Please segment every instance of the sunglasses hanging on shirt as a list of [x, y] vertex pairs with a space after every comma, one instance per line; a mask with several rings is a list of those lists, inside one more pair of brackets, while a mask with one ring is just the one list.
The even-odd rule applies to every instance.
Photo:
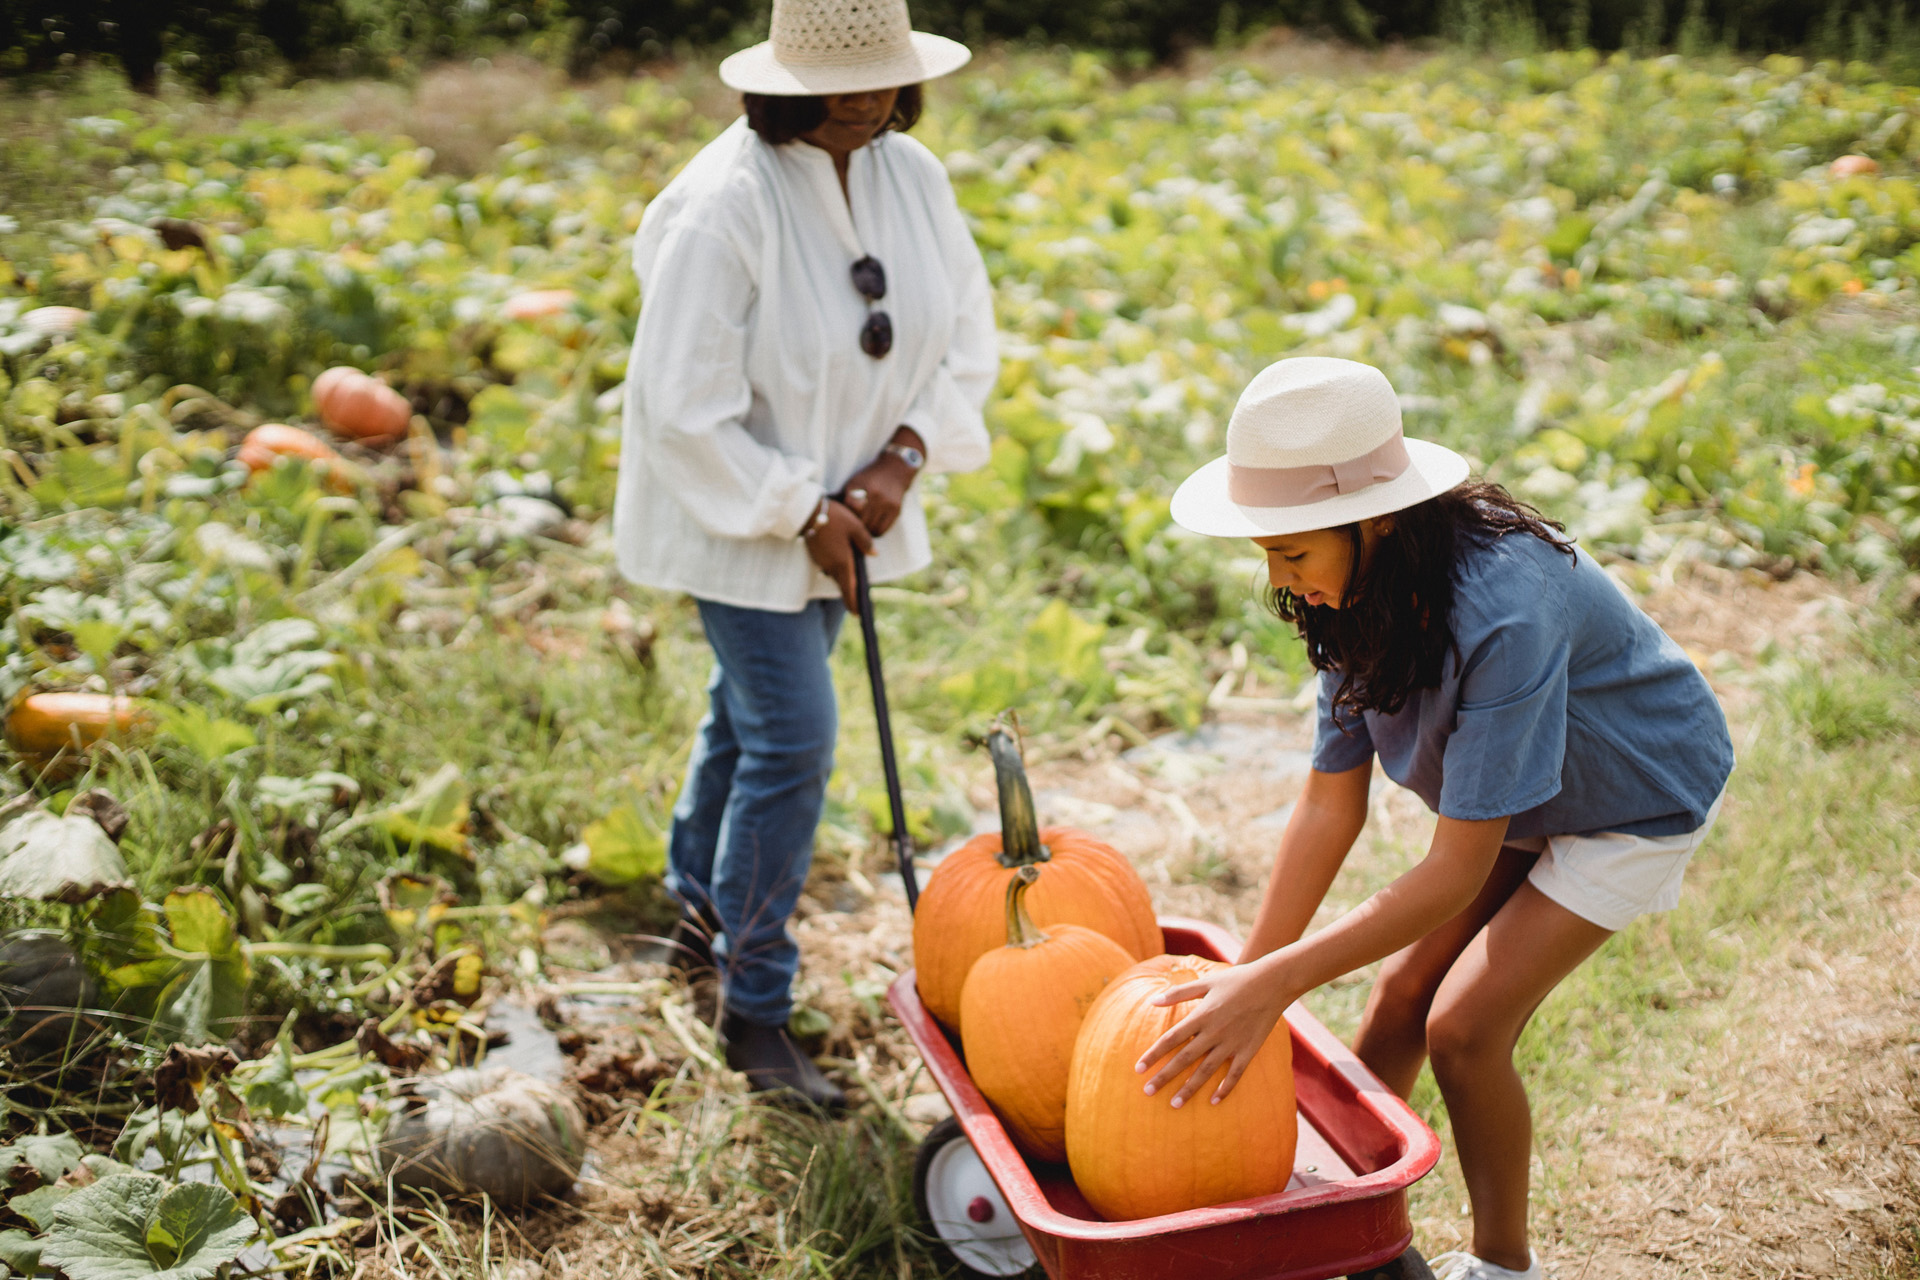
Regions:
[[890, 353], [893, 337], [890, 317], [885, 310], [874, 310], [872, 304], [884, 299], [887, 289], [885, 272], [881, 262], [867, 254], [852, 264], [850, 270], [853, 285], [868, 303], [869, 313], [859, 335], [860, 348], [869, 356], [878, 359]]

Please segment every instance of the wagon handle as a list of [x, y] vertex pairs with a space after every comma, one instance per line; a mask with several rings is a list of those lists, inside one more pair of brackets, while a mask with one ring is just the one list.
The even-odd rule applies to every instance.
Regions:
[[917, 906], [919, 891], [905, 815], [901, 784], [896, 760], [865, 556], [857, 553], [854, 557], [857, 598], [867, 669], [874, 707], [892, 823], [892, 840], [911, 915]]

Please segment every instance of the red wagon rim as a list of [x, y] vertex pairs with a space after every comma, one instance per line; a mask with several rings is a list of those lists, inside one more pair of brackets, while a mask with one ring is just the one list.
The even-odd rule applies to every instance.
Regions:
[[[1336, 1204], [1373, 1199], [1403, 1190], [1435, 1167], [1441, 1150], [1438, 1137], [1341, 1042], [1299, 1003], [1286, 1012], [1296, 1055], [1309, 1054], [1327, 1073], [1337, 1073], [1353, 1087], [1358, 1103], [1397, 1145], [1398, 1157], [1370, 1173], [1233, 1203], [1132, 1221], [1105, 1222], [1073, 1217], [1053, 1207], [940, 1027], [918, 998], [913, 970], [906, 971], [889, 988], [888, 1000], [921, 1054], [930, 1073], [1015, 1216], [1028, 1228], [1061, 1239], [1112, 1241], [1171, 1235], [1293, 1214]], [[1224, 957], [1237, 957], [1241, 945], [1229, 932], [1207, 922], [1163, 916], [1162, 929], [1197, 935]], [[1350, 1167], [1366, 1161], [1361, 1152], [1343, 1147], [1341, 1133], [1322, 1129], [1322, 1135]]]

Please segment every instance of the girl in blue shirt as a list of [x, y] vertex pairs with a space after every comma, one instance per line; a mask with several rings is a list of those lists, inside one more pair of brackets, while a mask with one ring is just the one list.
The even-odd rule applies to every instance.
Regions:
[[[1402, 436], [1397, 396], [1379, 370], [1343, 359], [1283, 359], [1257, 376], [1240, 399], [1228, 429], [1227, 454], [1190, 476], [1173, 499], [1173, 518], [1196, 533], [1253, 539], [1266, 555], [1276, 611], [1299, 629], [1321, 681], [1313, 768], [1282, 839], [1273, 874], [1239, 964], [1168, 992], [1159, 1002], [1191, 1009], [1138, 1063], [1149, 1095], [1168, 1088], [1178, 1108], [1212, 1082], [1211, 1102], [1225, 1097], [1292, 1001], [1333, 978], [1385, 958], [1353, 1046], [1359, 1057], [1403, 1098], [1428, 1060], [1447, 1106], [1473, 1210], [1472, 1250], [1433, 1259], [1440, 1280], [1503, 1280], [1541, 1275], [1526, 1236], [1531, 1116], [1511, 1052], [1544, 996], [1635, 916], [1674, 907], [1685, 865], [1714, 822], [1733, 759], [1724, 719], [1710, 688], [1682, 652], [1561, 530], [1493, 484], [1468, 479], [1466, 461], [1442, 446]], [[1400, 878], [1313, 936], [1301, 937], [1364, 823], [1374, 759], [1391, 779], [1417, 793], [1440, 816], [1428, 855]]]

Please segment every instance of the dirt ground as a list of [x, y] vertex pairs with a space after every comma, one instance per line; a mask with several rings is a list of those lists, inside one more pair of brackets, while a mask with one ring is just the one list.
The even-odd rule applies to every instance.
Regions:
[[[1537, 1140], [1537, 1160], [1573, 1161], [1575, 1193], [1536, 1213], [1536, 1243], [1550, 1275], [1566, 1280], [1624, 1277], [1892, 1277], [1912, 1275], [1920, 1232], [1920, 874], [1886, 930], [1864, 931], [1843, 949], [1760, 955], [1744, 966], [1735, 998], [1710, 1001], [1636, 1049], [1633, 1078], [1604, 1080], [1583, 1113]], [[1131, 747], [1114, 739], [1029, 765], [1041, 819], [1086, 828], [1135, 858], [1162, 914], [1204, 917], [1242, 934], [1251, 922], [1275, 844], [1307, 767], [1312, 718], [1294, 692], [1241, 685], [1216, 691], [1214, 719], [1198, 733]], [[802, 998], [851, 1031], [841, 1075], [882, 1097], [906, 1126], [923, 1129], [946, 1113], [903, 1033], [879, 1005], [884, 985], [910, 965], [910, 923], [896, 876], [866, 880], [856, 872], [846, 881], [815, 882], [795, 921], [803, 955]], [[1709, 674], [1729, 711], [1737, 747], [1759, 709], [1756, 674], [1774, 653], [1816, 654], [1846, 627], [1859, 604], [1821, 580], [1695, 569], [1677, 574], [1631, 570], [1643, 605]], [[1320, 918], [1329, 919], [1390, 879], [1423, 851], [1433, 820], [1415, 796], [1379, 778], [1370, 822]], [[596, 1153], [607, 1180], [587, 1197], [595, 1239], [622, 1220], [632, 1228], [701, 1212], [689, 1198], [668, 1206], [629, 1189], [644, 1181], [650, 1143], [610, 1134]], [[1414, 1196], [1416, 1243], [1429, 1253], [1464, 1245], [1465, 1216], [1431, 1192]], [[990, 770], [982, 760], [967, 780], [981, 826], [996, 826]], [[1318, 998], [1351, 1011], [1367, 978], [1357, 974]]]

